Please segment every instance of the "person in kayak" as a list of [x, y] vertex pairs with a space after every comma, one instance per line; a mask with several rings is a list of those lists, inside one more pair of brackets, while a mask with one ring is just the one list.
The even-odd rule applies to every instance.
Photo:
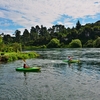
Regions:
[[27, 66], [24, 62], [23, 68], [29, 68], [29, 66]]
[[68, 64], [70, 68], [71, 64], [70, 62], [72, 59], [72, 57], [68, 56]]
[[72, 59], [72, 57], [68, 56], [68, 61], [71, 61]]

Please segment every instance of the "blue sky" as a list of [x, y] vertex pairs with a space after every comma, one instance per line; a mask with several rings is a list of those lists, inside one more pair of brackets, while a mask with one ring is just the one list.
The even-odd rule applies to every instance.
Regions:
[[64, 25], [66, 28], [68, 27], [72, 28], [71, 27], [75, 26], [77, 21], [79, 20], [82, 25], [84, 25], [87, 23], [93, 23], [99, 20], [100, 20], [100, 0], [0, 0], [0, 35], [1, 33], [8, 34], [14, 34], [17, 29], [21, 31], [23, 34], [24, 29], [28, 29], [30, 32], [30, 29], [33, 25], [34, 27], [37, 25], [41, 26], [42, 25], [47, 27], [48, 28], [52, 27], [53, 25], [60, 24]]

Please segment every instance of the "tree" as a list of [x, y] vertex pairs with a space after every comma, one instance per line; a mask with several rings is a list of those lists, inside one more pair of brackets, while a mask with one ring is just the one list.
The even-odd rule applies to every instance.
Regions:
[[42, 24], [41, 26], [40, 33], [41, 36], [47, 37], [46, 36], [48, 33], [47, 28], [45, 26], [44, 28]]
[[0, 35], [0, 52], [2, 49], [3, 45], [2, 41], [3, 41], [2, 37]]
[[78, 31], [77, 30], [73, 28], [71, 32], [71, 35], [72, 39], [78, 38]]
[[3, 40], [1, 36], [0, 37], [0, 45], [3, 41]]
[[92, 48], [93, 46], [93, 40], [89, 40], [84, 44], [83, 48], [84, 47]]
[[40, 31], [40, 28], [37, 24], [36, 26], [35, 29], [36, 27], [36, 31], [39, 35]]
[[21, 32], [18, 30], [16, 30], [15, 33], [15, 42], [16, 42], [20, 43], [21, 41], [21, 34], [20, 36]]
[[22, 47], [21, 44], [17, 43], [13, 43], [11, 46], [13, 49], [13, 51], [18, 52], [22, 51]]
[[98, 37], [95, 41], [94, 39], [93, 46], [94, 47], [99, 48], [100, 46], [100, 37]]
[[75, 39], [73, 40], [69, 43], [69, 47], [72, 48], [81, 48], [82, 46], [82, 44], [80, 40], [79, 39]]
[[47, 47], [50, 48], [56, 48], [60, 47], [60, 41], [56, 38], [54, 38], [48, 43]]
[[38, 39], [38, 30], [36, 28], [32, 27], [31, 26], [30, 34], [30, 38], [33, 42], [34, 41]]
[[28, 30], [26, 29], [25, 29], [22, 36], [23, 40], [24, 44], [25, 43], [29, 42], [30, 38], [30, 34]]
[[6, 35], [4, 35], [3, 40], [5, 44], [8, 44], [13, 42], [13, 41], [12, 37], [8, 34]]
[[78, 31], [81, 27], [81, 26], [79, 19], [78, 22], [76, 24], [76, 28]]

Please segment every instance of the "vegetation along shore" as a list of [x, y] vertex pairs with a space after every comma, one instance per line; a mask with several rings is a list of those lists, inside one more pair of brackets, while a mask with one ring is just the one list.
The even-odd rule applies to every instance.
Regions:
[[36, 52], [26, 52], [28, 53], [24, 52], [6, 52], [8, 53], [1, 52], [0, 55], [0, 62], [9, 62], [22, 59], [22, 60], [25, 59], [35, 58], [39, 56]]
[[14, 36], [11, 36], [8, 34], [1, 33], [0, 36], [0, 62], [6, 62], [13, 61], [19, 59], [24, 59], [31, 58], [39, 56], [38, 54], [34, 52], [24, 53], [21, 51], [26, 50], [32, 50], [32, 51], [36, 48], [100, 48], [100, 20], [94, 23], [88, 23], [85, 25], [81, 25], [80, 21], [78, 20], [75, 27], [69, 28], [69, 27], [67, 28], [63, 25], [58, 25], [52, 26], [52, 27], [48, 29], [42, 25], [40, 28], [37, 24], [35, 27], [32, 26], [29, 32], [26, 28], [22, 34], [21, 31], [17, 30], [15, 32]]

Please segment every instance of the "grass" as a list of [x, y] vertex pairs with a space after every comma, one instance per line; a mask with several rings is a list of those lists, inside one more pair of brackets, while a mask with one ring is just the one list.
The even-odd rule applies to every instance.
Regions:
[[17, 52], [7, 52], [5, 53], [0, 53], [0, 62], [9, 62], [21, 59], [26, 59], [35, 58], [39, 56], [40, 55], [35, 52], [24, 52], [26, 53], [21, 52], [15, 53]]

